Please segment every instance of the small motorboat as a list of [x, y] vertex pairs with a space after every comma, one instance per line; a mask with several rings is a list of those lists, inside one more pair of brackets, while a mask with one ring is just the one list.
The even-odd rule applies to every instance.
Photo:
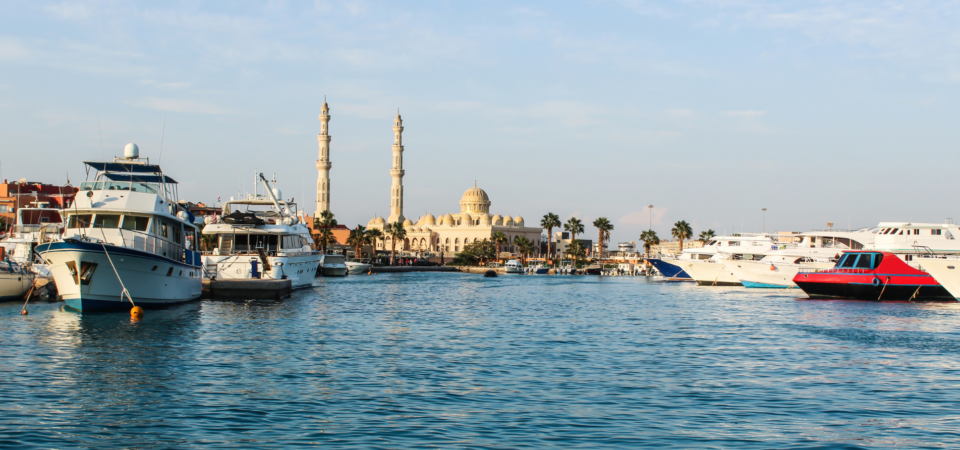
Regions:
[[509, 260], [505, 265], [505, 273], [515, 273], [524, 274], [524, 268], [522, 264], [517, 260]]
[[369, 262], [369, 260], [362, 260], [358, 260], [346, 261], [345, 264], [347, 268], [348, 274], [353, 275], [366, 273], [370, 270], [372, 266]]
[[346, 276], [348, 272], [348, 268], [343, 255], [327, 254], [321, 256], [318, 272], [318, 276], [333, 277]]
[[9, 259], [0, 261], [0, 302], [9, 301], [21, 301], [33, 285], [35, 275], [25, 267]]
[[832, 269], [801, 269], [793, 280], [810, 298], [832, 298], [882, 301], [887, 300], [949, 301], [957, 300], [929, 274], [910, 266], [894, 253], [877, 251], [845, 251]]
[[602, 275], [603, 270], [603, 266], [599, 264], [592, 264], [588, 266], [584, 269], [586, 275]]

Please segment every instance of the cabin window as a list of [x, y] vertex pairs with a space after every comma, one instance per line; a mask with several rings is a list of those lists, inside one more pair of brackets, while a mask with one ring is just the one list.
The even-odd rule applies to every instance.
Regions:
[[857, 259], [857, 254], [852, 253], [850, 254], [846, 254], [838, 265], [838, 267], [848, 268], [852, 268], [855, 264]]
[[900, 229], [895, 228], [891, 230], [889, 234], [897, 234], [897, 231]]
[[128, 230], [143, 231], [143, 232], [147, 231], [149, 222], [149, 217], [126, 215], [123, 218], [123, 222], [121, 228]]
[[71, 215], [68, 220], [68, 224], [67, 228], [88, 228], [91, 222], [92, 215]]
[[286, 250], [289, 249], [299, 249], [302, 245], [302, 240], [301, 236], [293, 235], [287, 236], [282, 236], [282, 249]]
[[942, 235], [942, 229], [933, 229], [935, 230], [931, 230], [931, 234], [934, 235]]
[[872, 259], [873, 254], [868, 253], [864, 253], [859, 255], [860, 256], [855, 266], [856, 268], [865, 269], [869, 269], [873, 268], [872, 263]]
[[120, 221], [121, 215], [100, 214], [96, 214], [94, 219], [93, 228], [119, 228]]

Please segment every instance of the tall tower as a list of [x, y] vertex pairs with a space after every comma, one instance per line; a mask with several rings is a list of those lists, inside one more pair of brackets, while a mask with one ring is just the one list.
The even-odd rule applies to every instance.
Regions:
[[406, 219], [403, 215], [403, 192], [402, 179], [404, 175], [402, 155], [403, 151], [402, 140], [402, 131], [403, 133], [402, 119], [398, 111], [393, 128], [395, 137], [392, 148], [393, 158], [393, 162], [391, 170], [392, 181], [391, 192], [391, 213], [387, 221], [389, 223], [402, 222]]
[[321, 213], [330, 209], [330, 183], [329, 172], [332, 165], [329, 159], [329, 146], [331, 138], [329, 134], [328, 126], [330, 120], [329, 109], [325, 99], [319, 118], [321, 122], [321, 131], [318, 136], [319, 148], [319, 158], [316, 163], [318, 171], [317, 194], [317, 203], [316, 216]]

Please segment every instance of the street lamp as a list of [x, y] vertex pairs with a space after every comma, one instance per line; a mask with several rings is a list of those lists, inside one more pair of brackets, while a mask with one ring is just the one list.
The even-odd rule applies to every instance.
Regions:
[[649, 213], [649, 220], [650, 220], [648, 229], [651, 230], [652, 230], [652, 210], [654, 207], [654, 205], [648, 205]]
[[767, 210], [767, 208], [762, 208], [763, 216], [763, 231], [765, 234], [765, 213]]

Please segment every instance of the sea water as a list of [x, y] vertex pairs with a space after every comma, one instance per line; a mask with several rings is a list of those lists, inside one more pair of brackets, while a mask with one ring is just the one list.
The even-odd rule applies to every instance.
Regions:
[[465, 273], [369, 275], [322, 279], [284, 301], [199, 301], [146, 312], [142, 321], [132, 322], [127, 312], [82, 314], [62, 309], [62, 303], [31, 303], [28, 316], [19, 316], [20, 304], [0, 304], [0, 447], [191, 448], [279, 448], [318, 446], [364, 448], [676, 448], [955, 447], [960, 444], [960, 308], [956, 305], [807, 300], [800, 292], [703, 287], [631, 277], [513, 275], [490, 278]]

